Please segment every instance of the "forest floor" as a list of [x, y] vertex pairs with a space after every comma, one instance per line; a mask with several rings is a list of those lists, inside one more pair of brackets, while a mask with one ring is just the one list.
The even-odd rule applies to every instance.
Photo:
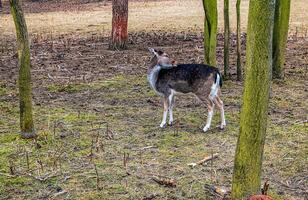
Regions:
[[[217, 195], [207, 186], [213, 186], [230, 190], [235, 147], [239, 130], [239, 116], [243, 84], [233, 80], [225, 81], [222, 90], [228, 127], [222, 132], [214, 127], [219, 124], [219, 115], [214, 116], [211, 132], [204, 134], [201, 129], [206, 120], [206, 109], [195, 97], [188, 95], [177, 95], [174, 115], [176, 122], [174, 126], [163, 129], [159, 128], [162, 112], [162, 101], [149, 87], [146, 77], [147, 65], [150, 59], [150, 55], [146, 47], [150, 46], [164, 50], [179, 63], [203, 63], [202, 33], [192, 30], [187, 32], [159, 30], [131, 31], [129, 35], [129, 49], [124, 51], [108, 51], [108, 37], [93, 31], [88, 32], [82, 29], [84, 34], [72, 33], [30, 33], [32, 41], [31, 52], [35, 128], [39, 136], [36, 141], [22, 140], [19, 136], [19, 123], [18, 92], [16, 85], [18, 70], [14, 37], [1, 38], [0, 57], [0, 199], [193, 199], [217, 199]], [[286, 76], [284, 81], [274, 81], [272, 85], [267, 134], [264, 156], [262, 182], [268, 180], [270, 184], [270, 194], [277, 199], [308, 199], [307, 122], [307, 75], [308, 39], [294, 34], [289, 37], [286, 55]], [[218, 67], [222, 70], [223, 54], [223, 37], [219, 33], [218, 38], [217, 59]], [[235, 39], [232, 35], [230, 63], [235, 80]], [[218, 154], [218, 158], [192, 168], [187, 164], [198, 161], [213, 154]], [[154, 181], [155, 177], [176, 184], [176, 187], [163, 186]], [[242, 37], [243, 59], [245, 55], [245, 33]]]

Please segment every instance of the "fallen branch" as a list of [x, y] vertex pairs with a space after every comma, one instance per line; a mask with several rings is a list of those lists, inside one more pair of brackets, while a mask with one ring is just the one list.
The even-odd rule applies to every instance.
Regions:
[[226, 189], [217, 187], [217, 186], [206, 184], [205, 184], [204, 188], [213, 195], [217, 197], [219, 197], [223, 199], [227, 194], [228, 192]]
[[29, 173], [25, 175], [41, 182], [45, 182], [47, 180], [51, 178], [58, 177], [56, 176], [62, 175], [58, 172], [60, 171], [56, 171], [52, 173], [48, 173], [42, 176], [35, 176], [30, 173]]
[[220, 154], [217, 153], [210, 156], [207, 156], [203, 159], [195, 163], [189, 163], [188, 166], [192, 167], [192, 168], [198, 165], [202, 165], [204, 163], [212, 160], [218, 158], [218, 155]]
[[57, 193], [56, 192], [53, 196], [53, 198], [59, 197], [58, 196], [68, 193], [66, 192], [68, 191], [64, 190], [62, 191], [61, 191]]
[[153, 176], [152, 179], [152, 180], [161, 185], [163, 185], [167, 187], [176, 187], [176, 181], [175, 179], [167, 178], [161, 178]]

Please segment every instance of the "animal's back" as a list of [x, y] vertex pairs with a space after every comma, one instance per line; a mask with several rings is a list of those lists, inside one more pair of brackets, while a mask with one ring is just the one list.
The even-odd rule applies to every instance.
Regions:
[[[202, 64], [180, 64], [175, 67], [167, 69], [161, 69], [158, 75], [157, 84], [157, 88], [162, 91], [170, 88], [176, 91], [184, 93], [194, 92], [201, 85], [211, 77], [212, 77], [214, 82], [216, 82], [216, 75], [219, 74], [219, 70], [214, 67]], [[222, 84], [220, 81], [220, 85]]]

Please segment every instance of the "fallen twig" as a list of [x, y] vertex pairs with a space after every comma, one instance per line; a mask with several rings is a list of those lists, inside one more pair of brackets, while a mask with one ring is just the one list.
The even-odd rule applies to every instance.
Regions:
[[54, 198], [58, 197], [59, 196], [67, 193], [69, 191], [63, 190], [59, 192], [54, 194], [53, 197]]
[[206, 184], [205, 184], [204, 188], [208, 191], [213, 195], [217, 197], [217, 196], [223, 199], [227, 193], [228, 191], [226, 189], [217, 187], [217, 186]]
[[200, 165], [204, 163], [212, 160], [218, 158], [218, 155], [220, 154], [217, 153], [210, 156], [207, 156], [203, 159], [195, 163], [189, 163], [188, 166], [192, 167], [192, 168], [196, 166], [196, 165]]
[[176, 185], [176, 180], [171, 178], [163, 178], [155, 176], [153, 176], [152, 179], [153, 180], [159, 184], [162, 185], [169, 187], [176, 187], [177, 183]]

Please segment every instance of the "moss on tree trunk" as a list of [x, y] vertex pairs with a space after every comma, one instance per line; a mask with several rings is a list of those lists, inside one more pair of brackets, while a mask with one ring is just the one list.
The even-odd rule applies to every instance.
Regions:
[[229, 16], [229, 0], [224, 0], [224, 79], [230, 79], [229, 64], [229, 43], [230, 33]]
[[18, 81], [19, 89], [20, 113], [20, 124], [21, 134], [22, 138], [32, 138], [36, 136], [34, 129], [32, 114], [32, 96], [31, 81], [30, 52], [30, 48], [28, 36], [27, 28], [25, 20], [21, 6], [19, 0], [10, 0], [11, 13], [13, 17], [15, 25], [17, 38], [18, 59], [19, 69], [19, 77]]
[[245, 196], [260, 192], [261, 182], [261, 172], [263, 153], [266, 131], [267, 123], [268, 107], [270, 84], [272, 61], [272, 39], [274, 8], [274, 0], [251, 0], [249, 8], [248, 28], [247, 37], [247, 54], [245, 82], [243, 100], [243, 104], [240, 117], [240, 128], [236, 151], [233, 176], [232, 189], [232, 199], [238, 199], [245, 198]]
[[128, 0], [113, 0], [112, 3], [112, 25], [111, 40], [109, 46], [109, 48], [115, 50], [119, 50], [126, 49], [127, 47], [128, 32], [127, 28], [128, 24]]
[[204, 47], [205, 59], [204, 57], [205, 64], [208, 64], [214, 66], [216, 65], [216, 50], [217, 40], [216, 42], [217, 34], [217, 0], [203, 0], [203, 4], [205, 16], [204, 23]]
[[241, 14], [240, 10], [241, 0], [237, 0], [236, 4], [236, 8], [237, 24], [237, 31], [236, 29], [237, 35], [237, 47], [236, 51], [237, 55], [237, 79], [238, 81], [242, 81], [243, 77], [242, 76], [241, 56]]
[[283, 71], [284, 69], [285, 55], [285, 50], [287, 41], [288, 33], [289, 22], [290, 10], [290, 0], [276, 0], [275, 7], [274, 27], [273, 36], [273, 78], [281, 79], [284, 75]]

